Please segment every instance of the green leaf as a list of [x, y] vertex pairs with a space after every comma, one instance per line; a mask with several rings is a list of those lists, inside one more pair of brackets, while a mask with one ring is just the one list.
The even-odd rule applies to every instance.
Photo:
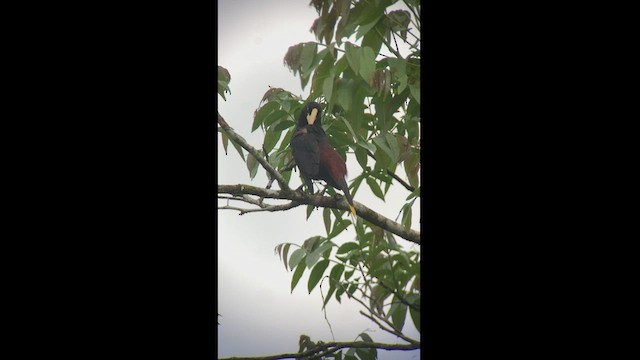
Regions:
[[338, 249], [336, 253], [337, 254], [343, 254], [348, 252], [352, 250], [359, 249], [359, 244], [358, 244], [354, 242], [349, 242], [342, 244]]
[[[356, 39], [359, 39], [365, 35], [378, 24], [383, 15], [384, 14], [378, 13], [380, 15], [374, 15], [374, 17], [367, 19], [367, 23], [360, 25], [356, 34]], [[371, 34], [374, 35], [378, 35], [376, 34]]]
[[333, 78], [335, 73], [334, 64], [334, 58], [329, 55], [323, 55], [322, 61], [318, 67], [314, 70], [313, 77], [311, 88], [311, 98], [315, 98], [321, 96], [323, 91], [324, 83], [325, 79], [329, 78], [329, 77]]
[[381, 135], [374, 138], [372, 140], [378, 147], [380, 149], [387, 155], [389, 159], [393, 160], [397, 158], [394, 157], [394, 153], [391, 149], [388, 144], [385, 136]]
[[[419, 332], [421, 331], [420, 328], [420, 312], [416, 310], [412, 309], [414, 308], [412, 307], [409, 308], [410, 315], [414, 324], [414, 325]], [[419, 308], [420, 304], [419, 296], [416, 302], [412, 302], [412, 305], [417, 305]]]
[[391, 156], [390, 156], [394, 163], [397, 163], [399, 159], [400, 155], [400, 149], [398, 144], [398, 140], [392, 135], [388, 133], [387, 132], [384, 136], [386, 142], [391, 152]]
[[300, 262], [305, 256], [306, 252], [303, 249], [299, 248], [292, 253], [290, 258], [289, 261], [289, 265], [290, 269], [294, 269]]
[[341, 283], [337, 285], [337, 289], [335, 295], [336, 300], [340, 303], [341, 301], [340, 297], [346, 290], [346, 286], [349, 284], [347, 283]]
[[398, 302], [397, 306], [394, 312], [391, 314], [392, 320], [393, 325], [401, 332], [404, 326], [405, 321], [406, 317], [407, 307], [405, 304], [399, 303], [399, 299], [398, 301], [394, 295], [392, 302], [393, 303]]
[[239, 154], [243, 160], [244, 161], [246, 162], [245, 157], [243, 152], [243, 148], [233, 140], [231, 139], [230, 139], [232, 144]]
[[307, 268], [311, 269], [314, 265], [320, 258], [324, 251], [325, 251], [332, 246], [330, 242], [325, 242], [316, 249], [307, 255], [306, 262]]
[[358, 289], [358, 284], [356, 283], [354, 283], [350, 285], [347, 291], [347, 293], [351, 296], [352, 296], [354, 292]]
[[[277, 168], [282, 163], [282, 159], [285, 155], [285, 151], [277, 150], [268, 155], [268, 162], [272, 167]], [[266, 145], [263, 145], [264, 148], [266, 148]], [[269, 173], [269, 179], [271, 175]]]
[[[335, 74], [338, 75], [342, 74], [349, 66], [349, 63], [347, 58], [346, 55], [342, 55], [344, 56], [340, 57], [333, 67], [335, 70]], [[353, 85], [353, 79], [344, 78], [341, 80], [344, 80], [346, 85]]]
[[325, 208], [323, 211], [323, 215], [324, 223], [327, 234], [328, 235], [330, 234], [331, 224], [331, 220], [330, 213], [331, 213], [329, 208]]
[[291, 287], [291, 292], [293, 292], [293, 291], [300, 279], [304, 272], [306, 268], [305, 264], [301, 262], [297, 266], [292, 278]]
[[409, 200], [413, 198], [420, 197], [420, 191], [421, 187], [417, 187], [406, 199], [407, 200]]
[[257, 111], [254, 116], [254, 121], [252, 127], [252, 132], [256, 130], [261, 125], [268, 115], [269, 115], [281, 106], [276, 102], [268, 102]]
[[280, 132], [284, 130], [292, 127], [296, 125], [296, 124], [294, 121], [290, 120], [285, 120], [281, 122], [280, 122], [273, 127], [272, 131], [276, 132]]
[[420, 103], [420, 82], [418, 79], [415, 84], [413, 84], [409, 85], [409, 87], [412, 97], [416, 100], [419, 105]]
[[279, 120], [284, 120], [288, 116], [287, 112], [281, 109], [277, 109], [265, 117], [263, 124], [264, 127], [267, 127], [275, 123]]
[[330, 284], [334, 285], [338, 284], [342, 275], [344, 271], [345, 267], [343, 264], [336, 264], [332, 269], [329, 276], [330, 282]]
[[306, 74], [311, 67], [316, 56], [317, 52], [317, 44], [314, 42], [308, 42], [303, 45], [300, 61], [300, 69], [302, 74]]
[[303, 242], [302, 248], [308, 253], [312, 252], [317, 248], [324, 238], [321, 236], [314, 236], [307, 239]]
[[363, 170], [365, 170], [367, 166], [368, 158], [368, 156], [366, 151], [367, 150], [362, 147], [356, 147], [355, 150], [356, 159]]
[[344, 272], [344, 276], [345, 280], [347, 280], [354, 274], [355, 270], [351, 270], [353, 271], [346, 271]]
[[309, 204], [311, 205], [307, 205], [306, 214], [306, 219], [308, 220], [313, 211], [315, 207], [316, 206]]
[[325, 310], [323, 309], [327, 306], [326, 305], [331, 298], [336, 289], [336, 287], [334, 286], [330, 286], [329, 290], [324, 300], [323, 307], [322, 309]]
[[420, 167], [420, 154], [418, 151], [414, 151], [408, 155], [404, 162], [404, 168], [410, 184], [412, 187], [417, 188], [419, 184], [419, 180], [418, 175]]
[[364, 223], [361, 217], [358, 217], [356, 221], [355, 227], [356, 231], [356, 236], [357, 234], [356, 240], [365, 236], [365, 230]]
[[282, 134], [282, 132], [272, 131], [267, 131], [265, 135], [264, 144], [264, 149], [267, 153], [271, 151], [275, 146], [280, 138]]
[[367, 333], [363, 332], [364, 333], [361, 333], [357, 336], [360, 336], [364, 342], [373, 342], [373, 339]]
[[359, 56], [360, 49], [349, 42], [345, 42], [345, 52], [347, 59], [349, 65], [353, 72], [357, 74], [359, 73], [360, 63], [360, 54]]
[[228, 137], [225, 132], [221, 132], [221, 136], [224, 150], [225, 151], [225, 155], [228, 155], [228, 150], [227, 152], [229, 140]]
[[407, 203], [403, 208], [402, 224], [404, 228], [408, 231], [409, 230], [411, 226], [412, 216], [412, 208]]
[[344, 123], [350, 132], [353, 138], [353, 142], [357, 141], [358, 139], [358, 138], [352, 127], [350, 123], [345, 117], [341, 117], [341, 119]]
[[317, 58], [317, 44], [313, 42], [309, 42], [304, 44], [300, 58], [301, 86], [303, 90], [306, 87], [316, 60]]
[[327, 259], [326, 259], [321, 261], [316, 264], [311, 272], [308, 283], [308, 290], [310, 294], [312, 290], [318, 283], [322, 277], [325, 271], [329, 264], [329, 260]]
[[[290, 141], [293, 136], [293, 135], [295, 132], [295, 127], [291, 127], [287, 132], [287, 133], [283, 139], [282, 141], [281, 148], [284, 149], [285, 149], [290, 146]], [[290, 155], [289, 159], [292, 159], [291, 150], [287, 150]]]
[[373, 339], [366, 333], [364, 332], [358, 335], [364, 340], [362, 341], [369, 343], [373, 343]]
[[375, 180], [369, 177], [367, 177], [366, 180], [367, 183], [371, 189], [374, 194], [375, 195], [384, 201], [385, 200], [382, 191], [379, 186]]
[[362, 181], [366, 175], [366, 173], [363, 173], [363, 174], [359, 176], [349, 185], [352, 198], [355, 198], [360, 185]]
[[284, 264], [286, 270], [288, 270], [288, 266], [287, 264], [288, 260], [287, 255], [288, 257], [288, 252], [290, 248], [291, 244], [289, 243], [285, 245], [282, 252], [282, 256]]
[[373, 144], [366, 142], [362, 140], [358, 140], [357, 145], [361, 146], [361, 147], [370, 151], [375, 154], [376, 148], [377, 147]]
[[375, 54], [370, 47], [363, 47], [359, 53], [359, 70], [358, 72], [365, 81], [370, 82], [375, 71]]
[[[336, 94], [335, 98], [336, 104], [342, 107], [346, 112], [350, 112], [353, 101], [354, 94], [353, 83], [354, 83], [353, 79], [337, 79], [336, 86]], [[338, 70], [336, 68], [336, 74], [339, 74]]]
[[369, 29], [362, 39], [361, 46], [364, 47], [370, 47], [375, 53], [379, 53], [382, 46], [383, 40], [382, 34], [389, 33], [389, 29], [383, 20], [378, 19], [377, 21], [372, 23], [375, 26], [371, 29]]
[[356, 348], [356, 353], [361, 360], [376, 360], [376, 349], [372, 348], [368, 349], [362, 348]]
[[387, 245], [389, 248], [390, 249], [400, 251], [400, 247], [394, 237], [392, 233], [388, 231], [385, 231], [385, 237], [387, 241]]
[[218, 73], [217, 75], [218, 79], [217, 84], [218, 82], [218, 93], [226, 102], [226, 99], [224, 93], [227, 92], [230, 94], [230, 89], [228, 85], [231, 79], [230, 75], [228, 71], [228, 70], [221, 66], [218, 66]]
[[328, 101], [331, 101], [333, 92], [334, 80], [333, 76], [329, 76], [324, 79], [323, 84], [323, 93], [325, 97]]
[[351, 223], [351, 221], [347, 219], [343, 219], [335, 222], [331, 233], [328, 238], [333, 238], [337, 236], [348, 227]]
[[327, 242], [332, 246], [327, 247], [325, 251], [322, 253], [322, 257], [326, 259], [328, 259], [330, 256], [334, 246], [337, 246], [332, 242]]
[[251, 153], [247, 154], [247, 159], [246, 163], [250, 174], [250, 178], [252, 179], [256, 176], [259, 163], [255, 157], [251, 154], [249, 154]]

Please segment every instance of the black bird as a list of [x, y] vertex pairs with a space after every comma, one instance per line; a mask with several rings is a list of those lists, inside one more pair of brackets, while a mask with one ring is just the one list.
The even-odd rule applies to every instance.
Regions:
[[351, 213], [354, 217], [356, 213], [346, 181], [347, 170], [345, 161], [329, 143], [327, 136], [322, 127], [321, 120], [322, 112], [318, 103], [310, 102], [303, 107], [300, 114], [296, 130], [290, 142], [293, 156], [310, 194], [314, 193], [312, 180], [323, 180], [332, 187], [343, 191], [348, 202]]

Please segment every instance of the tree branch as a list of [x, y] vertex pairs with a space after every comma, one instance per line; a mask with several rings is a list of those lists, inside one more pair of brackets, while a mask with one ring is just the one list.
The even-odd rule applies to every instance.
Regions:
[[404, 351], [420, 349], [420, 343], [414, 344], [391, 344], [372, 342], [355, 341], [353, 342], [333, 342], [323, 343], [309, 350], [299, 353], [288, 353], [263, 357], [236, 357], [222, 358], [218, 360], [272, 360], [292, 358], [301, 358], [310, 356], [321, 357], [332, 353], [344, 348], [373, 348], [385, 350], [402, 350]]
[[268, 163], [265, 158], [259, 155], [257, 150], [249, 144], [247, 143], [245, 139], [234, 131], [222, 117], [218, 112], [218, 122], [223, 130], [227, 135], [231, 139], [237, 143], [243, 148], [249, 152], [271, 175], [271, 176], [277, 180], [279, 184], [281, 189], [286, 190], [290, 190], [290, 189], [286, 181], [281, 174]]
[[[349, 211], [348, 203], [343, 196], [333, 197], [318, 195], [312, 195], [301, 191], [264, 189], [259, 187], [243, 184], [235, 185], [218, 185], [218, 193], [234, 195], [252, 195], [267, 198], [289, 200], [301, 204], [313, 205], [318, 207], [340, 209], [340, 210]], [[417, 244], [421, 243], [419, 232], [411, 229], [406, 230], [403, 225], [395, 222], [359, 203], [354, 201], [354, 206], [359, 216], [368, 221], [409, 241]]]

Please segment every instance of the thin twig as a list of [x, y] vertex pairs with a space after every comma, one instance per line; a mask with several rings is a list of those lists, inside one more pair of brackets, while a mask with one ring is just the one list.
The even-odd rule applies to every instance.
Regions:
[[236, 210], [240, 212], [239, 215], [243, 215], [247, 213], [258, 212], [262, 212], [269, 211], [267, 212], [283, 211], [291, 209], [301, 205], [301, 204], [292, 201], [292, 202], [286, 204], [280, 205], [272, 205], [259, 208], [255, 209], [246, 209], [229, 206], [218, 207], [218, 209], [223, 210]]
[[[387, 174], [388, 174], [402, 185], [409, 191], [411, 192], [415, 191], [415, 188], [403, 180], [394, 173], [387, 169]], [[377, 161], [377, 160], [374, 155], [370, 150], [367, 150], [367, 154], [372, 158]]]
[[326, 306], [324, 306], [325, 302], [325, 298], [322, 289], [322, 283], [325, 281], [323, 280], [330, 277], [326, 276], [325, 276], [320, 283], [320, 291], [323, 303], [323, 307], [324, 317], [329, 327], [332, 337], [333, 341], [335, 341], [335, 337], [333, 332], [332, 327], [328, 319], [326, 310]]

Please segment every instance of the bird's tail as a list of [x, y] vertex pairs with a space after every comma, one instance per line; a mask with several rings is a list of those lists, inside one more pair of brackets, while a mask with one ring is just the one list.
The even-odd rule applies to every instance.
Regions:
[[356, 215], [356, 210], [353, 204], [353, 200], [349, 191], [347, 187], [345, 187], [344, 191], [343, 189], [346, 198], [349, 204], [349, 208], [351, 212], [351, 214], [355, 219]]

